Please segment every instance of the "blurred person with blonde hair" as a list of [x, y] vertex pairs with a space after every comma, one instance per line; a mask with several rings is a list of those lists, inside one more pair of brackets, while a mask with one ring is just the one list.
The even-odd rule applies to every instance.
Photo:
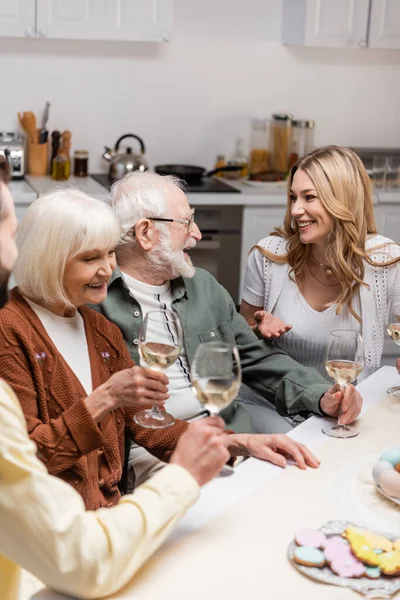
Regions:
[[361, 333], [364, 341], [366, 367], [379, 368], [383, 348], [384, 332], [390, 299], [400, 299], [400, 246], [377, 232], [373, 208], [371, 182], [359, 157], [350, 149], [337, 146], [328, 146], [314, 151], [298, 161], [291, 169], [288, 181], [288, 203], [283, 225], [258, 243], [249, 254], [240, 312], [260, 337], [273, 340], [275, 345], [306, 366], [314, 367], [325, 377], [324, 357], [329, 331], [336, 329], [353, 329]]

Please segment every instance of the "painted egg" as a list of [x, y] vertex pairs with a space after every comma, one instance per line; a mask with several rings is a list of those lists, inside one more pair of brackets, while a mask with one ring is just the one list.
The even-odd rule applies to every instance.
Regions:
[[382, 473], [379, 480], [379, 484], [384, 492], [390, 496], [400, 499], [400, 476], [395, 470], [391, 471], [387, 470]]
[[380, 477], [383, 472], [388, 471], [394, 471], [394, 466], [390, 463], [386, 461], [381, 460], [374, 465], [372, 473], [373, 477], [374, 480], [376, 484], [379, 484]]
[[381, 455], [379, 460], [381, 461], [385, 461], [391, 463], [395, 468], [398, 463], [400, 463], [400, 447], [395, 447], [397, 448], [391, 448], [387, 450]]

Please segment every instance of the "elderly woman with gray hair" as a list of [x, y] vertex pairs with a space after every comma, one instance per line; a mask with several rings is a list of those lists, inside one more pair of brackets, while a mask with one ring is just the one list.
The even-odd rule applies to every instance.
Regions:
[[[12, 290], [10, 301], [0, 313], [0, 376], [12, 387], [20, 402], [26, 419], [29, 436], [37, 445], [38, 455], [50, 473], [69, 483], [82, 495], [87, 509], [111, 506], [118, 503], [124, 453], [124, 434], [164, 461], [169, 459], [181, 434], [189, 426], [183, 421], [166, 430], [154, 431], [139, 427], [133, 420], [135, 411], [154, 404], [163, 405], [168, 396], [165, 374], [135, 366], [127, 351], [119, 329], [102, 316], [84, 305], [101, 302], [107, 295], [107, 283], [115, 266], [114, 248], [119, 236], [118, 226], [109, 206], [79, 191], [72, 189], [56, 192], [35, 201], [30, 207], [18, 233], [19, 257], [15, 271], [18, 287]], [[218, 419], [213, 421], [216, 430], [223, 434], [223, 422]], [[196, 467], [191, 473], [196, 477]]]

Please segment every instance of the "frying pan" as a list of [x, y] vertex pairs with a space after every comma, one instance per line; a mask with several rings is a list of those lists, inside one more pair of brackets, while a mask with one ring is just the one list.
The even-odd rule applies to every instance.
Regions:
[[225, 166], [209, 171], [202, 167], [190, 165], [178, 164], [164, 164], [162, 165], [157, 165], [154, 169], [157, 174], [164, 175], [173, 175], [183, 180], [188, 183], [195, 183], [200, 181], [204, 177], [210, 177], [215, 174], [224, 171], [238, 171], [242, 169], [242, 167], [238, 165]]

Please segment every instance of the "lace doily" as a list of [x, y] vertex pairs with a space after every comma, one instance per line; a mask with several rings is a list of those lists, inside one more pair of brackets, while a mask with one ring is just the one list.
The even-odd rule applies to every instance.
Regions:
[[372, 476], [373, 467], [379, 459], [379, 455], [362, 457], [338, 463], [334, 473], [329, 491], [329, 497], [341, 519], [351, 521], [359, 525], [380, 531], [387, 531], [400, 538], [400, 506], [383, 496], [377, 489]]

